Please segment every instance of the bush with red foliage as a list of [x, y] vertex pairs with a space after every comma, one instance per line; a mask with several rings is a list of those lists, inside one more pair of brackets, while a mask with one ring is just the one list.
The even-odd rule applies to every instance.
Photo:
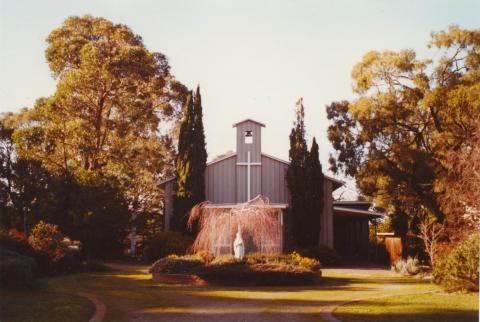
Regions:
[[69, 244], [59, 230], [57, 226], [41, 222], [34, 227], [31, 234], [28, 238], [25, 234], [14, 229], [0, 231], [0, 248], [7, 250], [26, 256], [33, 258], [36, 263], [35, 268], [33, 272], [34, 276], [42, 276], [60, 274], [75, 271], [81, 269], [81, 260], [79, 252], [69, 247]]

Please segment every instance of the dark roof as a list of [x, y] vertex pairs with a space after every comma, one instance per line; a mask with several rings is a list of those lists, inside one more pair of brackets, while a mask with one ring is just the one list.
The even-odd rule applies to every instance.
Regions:
[[[345, 183], [344, 181], [325, 175], [324, 175], [325, 178], [333, 182], [334, 183], [333, 190], [335, 190], [343, 186]], [[283, 163], [288, 165], [289, 163], [289, 162], [273, 156], [263, 153], [261, 155], [269, 158]]]
[[373, 211], [349, 208], [334, 206], [333, 209], [333, 214], [336, 215], [352, 217], [371, 219], [384, 217], [384, 215], [386, 214]]
[[235, 127], [242, 123], [248, 122], [252, 122], [257, 124], [263, 127], [265, 127], [265, 124], [262, 123], [251, 119], [246, 119], [244, 120], [243, 120], [239, 122], [233, 124], [233, 127]]
[[372, 202], [364, 201], [345, 201], [341, 200], [343, 201], [333, 201], [333, 205], [345, 208], [349, 208], [363, 210], [369, 210], [370, 208], [373, 204]]

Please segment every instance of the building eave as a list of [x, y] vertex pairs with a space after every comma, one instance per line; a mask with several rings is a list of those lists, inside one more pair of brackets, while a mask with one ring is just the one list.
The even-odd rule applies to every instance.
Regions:
[[[205, 208], [228, 209], [232, 209], [231, 208], [237, 207], [242, 204], [234, 203], [230, 203], [228, 204], [213, 204], [205, 205]], [[285, 209], [289, 206], [286, 204], [269, 204], [267, 205], [261, 206], [257, 206], [260, 207], [277, 209]]]
[[373, 211], [363, 210], [334, 206], [333, 209], [333, 214], [336, 215], [345, 215], [355, 217], [361, 217], [370, 219], [379, 218], [383, 218], [385, 214]]
[[363, 201], [345, 201], [341, 200], [343, 201], [333, 201], [333, 206], [337, 206], [345, 208], [363, 210], [367, 211], [373, 206], [373, 202]]
[[372, 202], [366, 201], [352, 201], [340, 200], [336, 200], [338, 201], [333, 201], [333, 204], [373, 204]]

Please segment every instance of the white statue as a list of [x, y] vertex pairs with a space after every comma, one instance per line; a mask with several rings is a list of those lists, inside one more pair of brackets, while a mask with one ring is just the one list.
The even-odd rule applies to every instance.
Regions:
[[240, 226], [238, 226], [238, 230], [236, 236], [233, 246], [234, 246], [234, 254], [235, 258], [240, 259], [238, 260], [243, 260], [245, 253], [245, 248], [241, 234]]

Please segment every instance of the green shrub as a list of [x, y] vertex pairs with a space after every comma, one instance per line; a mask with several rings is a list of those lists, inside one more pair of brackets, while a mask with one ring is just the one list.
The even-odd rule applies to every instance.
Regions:
[[416, 258], [408, 257], [407, 260], [401, 259], [396, 261], [392, 266], [392, 270], [403, 275], [409, 275], [411, 276], [416, 275], [421, 272], [421, 268], [419, 260]]
[[305, 269], [314, 271], [319, 269], [321, 266], [319, 261], [315, 259], [307, 257], [301, 256], [298, 252], [294, 252], [290, 254], [291, 262], [295, 265]]
[[203, 261], [199, 256], [195, 255], [189, 255], [180, 257], [176, 255], [171, 255], [158, 260], [150, 267], [149, 272], [152, 273], [180, 274], [195, 274], [196, 270], [200, 267], [204, 265]]
[[143, 259], [149, 262], [152, 262], [160, 258], [162, 258], [171, 254], [181, 255], [185, 254], [187, 250], [193, 242], [193, 239], [178, 232], [166, 231], [160, 233], [156, 236], [150, 240], [146, 242], [145, 247], [143, 253]]
[[214, 265], [222, 265], [237, 264], [242, 262], [234, 256], [232, 255], [222, 255], [214, 258], [209, 264]]
[[317, 270], [321, 267], [319, 261], [315, 259], [302, 256], [298, 252], [294, 252], [288, 255], [282, 254], [269, 254], [253, 253], [246, 256], [245, 262], [249, 265], [264, 264], [285, 265], [289, 265], [303, 268], [309, 270]]
[[480, 234], [476, 233], [459, 243], [450, 253], [443, 257], [438, 259], [433, 268], [433, 275], [436, 282], [440, 284], [446, 289], [450, 291], [460, 290], [473, 291], [479, 291], [479, 258]]
[[316, 259], [323, 265], [329, 266], [341, 264], [342, 258], [335, 249], [328, 247], [329, 246], [320, 245], [320, 246], [312, 248], [298, 250], [297, 252], [303, 256]]
[[199, 257], [203, 262], [207, 264], [211, 262], [215, 259], [215, 257], [211, 252], [205, 251], [200, 251], [195, 254], [195, 255]]
[[34, 276], [42, 276], [66, 273], [81, 270], [81, 263], [80, 252], [78, 248], [78, 242], [73, 242], [63, 236], [57, 226], [41, 222], [33, 228], [31, 235], [27, 238], [24, 233], [19, 232], [14, 229], [0, 232], [0, 247], [34, 259], [36, 263], [35, 267], [33, 271]]
[[28, 257], [33, 258], [36, 263], [33, 273], [34, 276], [42, 276], [47, 275], [51, 273], [51, 262], [47, 255], [40, 253], [32, 248], [32, 246], [28, 243], [28, 239], [24, 233], [19, 231], [15, 229], [11, 229], [7, 231], [5, 230], [0, 231], [0, 248]]
[[246, 255], [245, 260], [248, 265], [263, 264], [269, 264], [286, 265], [290, 262], [290, 258], [289, 255], [281, 254], [271, 254], [255, 253], [251, 253]]
[[20, 287], [25, 286], [31, 284], [33, 277], [32, 271], [34, 270], [35, 266], [35, 261], [31, 258], [17, 253], [2, 249], [0, 249], [0, 288], [16, 287]]

